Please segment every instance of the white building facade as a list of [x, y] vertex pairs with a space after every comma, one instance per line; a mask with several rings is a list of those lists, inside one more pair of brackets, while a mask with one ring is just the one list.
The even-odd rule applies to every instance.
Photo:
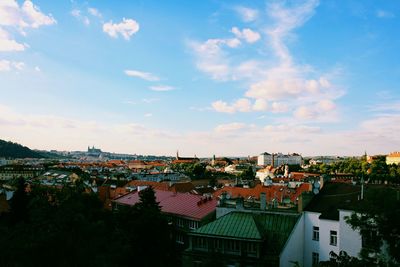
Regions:
[[272, 154], [265, 152], [258, 156], [257, 164], [260, 166], [266, 166], [270, 165], [274, 167], [277, 167], [283, 165], [301, 165], [303, 162], [302, 156], [298, 154], [295, 153], [291, 154], [281, 154], [283, 153]]
[[309, 267], [317, 265], [321, 261], [329, 261], [331, 250], [337, 254], [341, 251], [345, 251], [350, 256], [357, 257], [362, 247], [362, 239], [359, 232], [352, 229], [350, 225], [346, 223], [346, 218], [352, 214], [352, 211], [344, 210], [339, 210], [339, 220], [325, 219], [320, 218], [321, 213], [308, 211], [303, 212], [302, 216], [292, 232], [281, 254], [280, 261], [280, 266], [293, 266], [294, 262], [298, 262], [300, 266]]

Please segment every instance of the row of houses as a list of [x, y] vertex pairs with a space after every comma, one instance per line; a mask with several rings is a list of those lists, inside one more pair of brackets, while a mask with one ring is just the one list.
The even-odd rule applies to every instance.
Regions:
[[189, 247], [184, 253], [183, 261], [185, 266], [296, 266], [315, 266], [321, 261], [328, 261], [330, 251], [336, 252], [345, 251], [351, 256], [357, 257], [363, 245], [362, 238], [359, 232], [352, 229], [350, 225], [346, 223], [346, 217], [353, 213], [352, 206], [359, 202], [360, 188], [351, 184], [326, 184], [320, 194], [314, 197], [302, 212], [287, 212], [270, 210], [260, 209], [244, 210], [239, 207], [228, 212], [218, 212], [221, 207], [217, 207], [217, 213], [216, 220], [201, 227], [189, 233]]

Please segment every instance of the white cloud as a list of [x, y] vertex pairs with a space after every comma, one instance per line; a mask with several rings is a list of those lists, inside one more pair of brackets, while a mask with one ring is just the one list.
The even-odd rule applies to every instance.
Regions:
[[157, 76], [153, 74], [148, 72], [144, 72], [136, 70], [124, 70], [125, 74], [131, 77], [135, 77], [143, 79], [149, 81], [157, 81], [161, 80]]
[[242, 123], [234, 122], [235, 123], [224, 124], [218, 125], [215, 129], [214, 128], [215, 132], [222, 133], [233, 132], [235, 131], [242, 130], [248, 127], [246, 124]]
[[236, 27], [232, 27], [231, 31], [237, 38], [242, 39], [249, 43], [254, 43], [258, 41], [261, 37], [261, 35], [257, 32], [253, 31], [250, 29], [246, 28], [242, 30], [240, 30]]
[[154, 115], [151, 113], [147, 113], [143, 116], [146, 117], [152, 117]]
[[[51, 25], [57, 23], [51, 14], [46, 15], [40, 11], [40, 8], [32, 3], [32, 1], [26, 0], [20, 7], [17, 1], [13, 0], [2, 0], [0, 3], [0, 26], [7, 27], [14, 27], [23, 35], [27, 34], [22, 29], [29, 28], [37, 28], [41, 26], [47, 25]], [[13, 39], [10, 35], [4, 28], [0, 28], [0, 52], [23, 51], [27, 45], [19, 43]]]
[[[39, 115], [34, 112], [24, 113], [0, 104], [0, 135], [2, 139], [15, 141], [34, 148], [43, 149], [74, 150], [82, 150], [89, 144], [95, 144], [105, 151], [147, 154], [161, 154], [172, 155], [177, 148], [184, 151], [188, 155], [210, 156], [214, 153], [227, 156], [256, 155], [263, 151], [282, 152], [296, 152], [306, 155], [362, 155], [365, 150], [370, 154], [385, 154], [400, 146], [398, 135], [400, 131], [400, 115], [382, 115], [374, 117], [354, 125], [353, 130], [342, 131], [334, 130], [326, 132], [311, 124], [288, 123], [270, 124], [263, 127], [259, 127], [239, 122], [217, 125], [209, 130], [198, 132], [189, 131], [177, 132], [153, 128], [130, 121], [117, 123], [94, 120], [85, 120], [59, 116]], [[227, 140], [235, 145], [226, 146]], [[115, 138], [116, 134], [120, 138]]]
[[85, 25], [89, 25], [90, 23], [90, 21], [88, 17], [81, 14], [81, 10], [77, 9], [73, 9], [71, 12], [71, 15], [77, 19], [77, 20], [82, 21]]
[[249, 112], [252, 110], [252, 106], [250, 100], [245, 98], [243, 98], [236, 100], [233, 104], [229, 104], [223, 101], [216, 101], [212, 103], [212, 107], [215, 111], [225, 113], [234, 113], [239, 111], [240, 112]]
[[154, 86], [150, 86], [149, 89], [153, 91], [170, 91], [175, 89], [174, 87], [166, 85], [158, 85]]
[[262, 99], [257, 99], [253, 105], [253, 110], [258, 111], [266, 111], [268, 107], [268, 102], [266, 100]]
[[381, 10], [377, 10], [376, 12], [376, 16], [379, 18], [394, 18], [395, 16], [392, 12]]
[[92, 7], [88, 8], [88, 12], [93, 16], [100, 18], [102, 18], [102, 14], [95, 8], [90, 8]]
[[30, 25], [30, 27], [34, 28], [38, 28], [39, 26], [46, 25], [51, 25], [56, 23], [56, 21], [52, 16], [51, 14], [47, 15], [43, 14], [40, 10], [39, 7], [34, 5], [31, 1], [27, 0], [28, 1], [25, 1], [22, 7], [22, 11], [25, 15]]
[[259, 14], [258, 10], [246, 7], [239, 6], [235, 8], [236, 11], [245, 22], [250, 22], [256, 20]]
[[144, 98], [143, 97], [142, 102], [148, 104], [156, 102], [160, 100], [161, 99], [155, 98]]
[[36, 66], [35, 69], [36, 70], [34, 71], [41, 72], [41, 70], [39, 66]]
[[286, 103], [280, 102], [275, 102], [269, 103], [264, 99], [256, 99], [253, 104], [250, 99], [245, 98], [241, 98], [230, 104], [221, 100], [216, 101], [211, 104], [212, 109], [217, 112], [226, 113], [246, 112], [257, 111], [255, 112], [264, 111], [269, 111], [273, 113], [278, 113], [287, 112], [289, 109]]
[[24, 51], [25, 49], [25, 45], [21, 44], [14, 40], [10, 38], [9, 34], [4, 30], [1, 27], [0, 30], [0, 52], [5, 52], [20, 51]]
[[212, 103], [212, 107], [215, 111], [225, 113], [235, 113], [235, 111], [236, 111], [234, 107], [223, 101], [219, 100]]
[[122, 22], [118, 23], [114, 23], [111, 21], [104, 24], [103, 25], [103, 31], [113, 38], [117, 38], [119, 34], [120, 35], [126, 40], [130, 40], [131, 36], [139, 31], [139, 25], [135, 20], [131, 19], [127, 19], [123, 18]]
[[46, 15], [41, 12], [39, 7], [33, 4], [32, 1], [26, 0], [20, 8], [17, 1], [13, 0], [3, 0], [0, 4], [0, 25], [7, 26], [14, 26], [20, 28], [26, 28], [30, 27], [33, 28], [37, 28], [44, 25], [51, 25], [56, 23], [56, 21], [51, 14]]
[[234, 38], [220, 39], [209, 39], [203, 43], [195, 42], [190, 42], [189, 45], [193, 50], [195, 54], [197, 59], [197, 63], [196, 65], [198, 69], [211, 76], [212, 80], [213, 79], [222, 81], [232, 79], [232, 69], [229, 65], [229, 61], [226, 59], [225, 54], [222, 49], [222, 47], [226, 46], [230, 48], [235, 48], [239, 46], [241, 42], [238, 38]]
[[21, 62], [10, 61], [6, 60], [0, 60], [0, 72], [10, 71], [13, 70], [20, 71], [24, 69], [25, 65], [25, 63]]
[[270, 109], [272, 113], [283, 113], [288, 112], [289, 108], [287, 104], [282, 102], [273, 102], [271, 105], [271, 109]]
[[[250, 43], [258, 41], [262, 36], [257, 32], [262, 32], [266, 34], [266, 48], [271, 52], [267, 58], [248, 59], [241, 62], [236, 62], [239, 56], [233, 54], [236, 50], [230, 50], [231, 46], [227, 45], [227, 39], [210, 39], [202, 43], [192, 43], [192, 47], [197, 56], [197, 68], [210, 76], [213, 80], [224, 81], [232, 81], [244, 79], [248, 80], [247, 89], [244, 94], [246, 101], [246, 108], [239, 108], [233, 103], [228, 103], [222, 100], [216, 101], [211, 105], [214, 111], [228, 113], [256, 111], [267, 111], [275, 113], [283, 113], [294, 111], [293, 115], [297, 118], [311, 118], [311, 113], [322, 122], [322, 117], [332, 122], [334, 117], [337, 119], [335, 100], [344, 94], [343, 90], [336, 86], [331, 80], [336, 77], [330, 73], [319, 74], [313, 66], [296, 64], [287, 45], [288, 38], [293, 36], [293, 31], [308, 21], [314, 14], [319, 2], [318, 0], [305, 0], [300, 2], [274, 2], [267, 5], [267, 12], [270, 19], [267, 28], [254, 31], [248, 28], [242, 29], [234, 26], [231, 31], [238, 41], [237, 45], [242, 40]], [[313, 107], [310, 112], [307, 107]]]

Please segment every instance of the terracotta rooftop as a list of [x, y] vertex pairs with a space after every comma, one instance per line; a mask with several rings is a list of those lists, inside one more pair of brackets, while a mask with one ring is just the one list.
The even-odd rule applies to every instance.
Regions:
[[228, 193], [231, 197], [235, 198], [239, 197], [259, 199], [262, 192], [266, 194], [267, 201], [272, 201], [273, 198], [281, 199], [285, 197], [290, 197], [291, 202], [296, 202], [297, 198], [304, 192], [311, 191], [311, 185], [308, 183], [304, 183], [295, 189], [291, 189], [285, 186], [276, 185], [268, 186], [264, 186], [261, 184], [256, 185], [254, 188], [230, 187], [225, 187], [218, 190], [214, 193], [214, 197], [218, 197], [224, 192]]
[[400, 152], [393, 152], [389, 154], [388, 157], [400, 157]]

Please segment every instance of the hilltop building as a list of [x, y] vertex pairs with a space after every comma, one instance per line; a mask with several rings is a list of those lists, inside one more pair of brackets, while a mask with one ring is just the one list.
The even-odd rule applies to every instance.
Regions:
[[89, 156], [94, 157], [98, 157], [100, 156], [102, 152], [101, 149], [95, 148], [93, 145], [91, 149], [88, 145], [87, 154]]

